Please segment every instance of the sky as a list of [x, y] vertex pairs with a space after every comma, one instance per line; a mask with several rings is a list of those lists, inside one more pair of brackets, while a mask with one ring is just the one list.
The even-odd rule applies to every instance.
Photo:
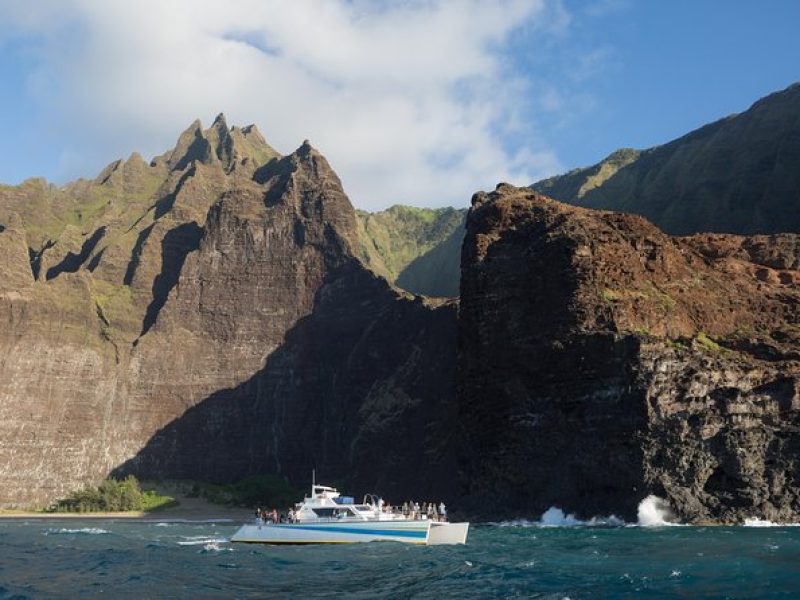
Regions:
[[307, 138], [329, 159], [355, 206], [375, 211], [397, 203], [425, 206], [467, 206], [474, 191], [491, 189], [502, 180], [523, 186], [569, 169], [593, 164], [620, 147], [644, 148], [669, 141], [703, 124], [745, 109], [759, 98], [800, 80], [800, 1], [794, 0], [411, 0], [390, 2], [375, 0], [136, 0], [0, 0], [0, 181], [13, 184], [37, 175], [59, 184], [81, 177], [93, 177], [108, 163], [136, 151], [150, 158], [172, 147], [181, 131], [199, 117], [207, 127], [220, 111], [231, 125], [255, 123], [276, 150], [289, 154]]

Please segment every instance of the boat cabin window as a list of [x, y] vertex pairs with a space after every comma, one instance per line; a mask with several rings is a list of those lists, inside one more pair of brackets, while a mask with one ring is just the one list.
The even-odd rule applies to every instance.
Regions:
[[313, 512], [319, 517], [333, 517], [337, 515], [338, 509], [336, 508], [313, 508]]

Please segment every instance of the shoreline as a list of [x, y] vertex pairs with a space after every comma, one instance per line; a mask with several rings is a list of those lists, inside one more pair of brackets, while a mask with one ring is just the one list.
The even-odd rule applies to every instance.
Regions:
[[161, 522], [217, 522], [244, 523], [252, 518], [252, 511], [246, 508], [225, 506], [211, 503], [201, 498], [192, 498], [176, 496], [179, 505], [150, 512], [138, 511], [114, 512], [56, 512], [52, 513], [10, 509], [0, 510], [0, 521], [13, 520], [117, 520], [146, 523]]
[[13, 512], [1, 512], [0, 521], [19, 520], [118, 520], [136, 522], [208, 522], [243, 523], [248, 520], [240, 515], [235, 516], [214, 514], [204, 515], [184, 515], [161, 512], [150, 513], [130, 512], [101, 512], [67, 513]]

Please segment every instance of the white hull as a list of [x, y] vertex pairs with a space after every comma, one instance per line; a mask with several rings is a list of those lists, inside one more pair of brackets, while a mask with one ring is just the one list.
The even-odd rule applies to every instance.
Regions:
[[405, 543], [433, 545], [440, 544], [465, 544], [470, 523], [458, 523], [436, 522], [428, 520], [384, 520], [380, 521], [343, 522], [339, 521], [260, 525], [252, 524], [243, 525], [231, 538], [231, 542], [277, 544], [304, 544], [353, 543], [375, 541], [392, 541]]

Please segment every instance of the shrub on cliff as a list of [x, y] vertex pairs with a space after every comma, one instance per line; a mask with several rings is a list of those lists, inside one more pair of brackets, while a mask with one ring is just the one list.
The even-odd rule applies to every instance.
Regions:
[[152, 491], [142, 491], [138, 481], [132, 474], [122, 480], [110, 479], [105, 480], [98, 486], [73, 492], [66, 498], [59, 500], [50, 508], [50, 512], [106, 512], [139, 511], [151, 510], [167, 506], [175, 502], [172, 498], [161, 496]]

